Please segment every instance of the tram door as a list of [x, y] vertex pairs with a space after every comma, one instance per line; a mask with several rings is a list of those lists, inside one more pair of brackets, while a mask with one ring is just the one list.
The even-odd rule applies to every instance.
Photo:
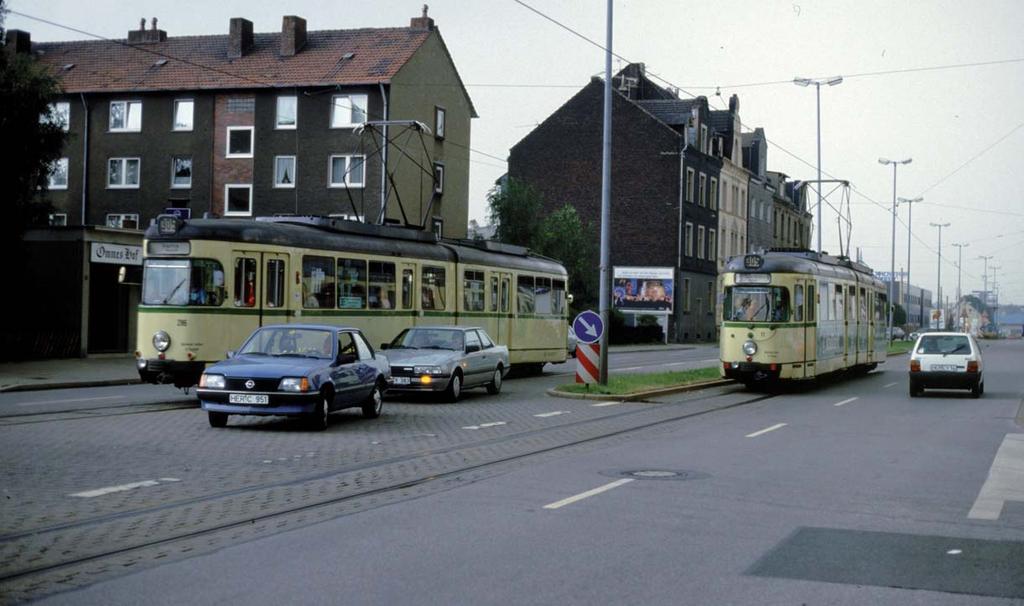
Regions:
[[260, 283], [259, 276], [262, 253], [256, 251], [233, 251], [232, 268], [232, 292], [231, 305], [238, 313], [232, 316], [233, 334], [248, 335], [262, 324], [261, 310], [263, 301], [259, 293]]
[[497, 274], [499, 281], [498, 315], [496, 322], [496, 333], [495, 337], [498, 343], [506, 345], [511, 349], [512, 345], [510, 341], [511, 337], [511, 324], [512, 320], [511, 299], [512, 277], [511, 273], [502, 272]]
[[289, 299], [287, 255], [274, 253], [263, 253], [262, 273], [263, 295], [260, 310], [260, 325], [286, 323], [290, 315], [288, 303]]

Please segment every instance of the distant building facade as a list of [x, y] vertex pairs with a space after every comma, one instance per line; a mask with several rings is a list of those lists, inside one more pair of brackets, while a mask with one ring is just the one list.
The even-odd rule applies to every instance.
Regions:
[[807, 210], [806, 198], [807, 188], [800, 182], [789, 181], [788, 176], [783, 173], [775, 171], [767, 171], [767, 177], [769, 185], [773, 190], [773, 225], [772, 234], [774, 247], [787, 248], [809, 248], [810, 242], [811, 215]]
[[767, 176], [767, 142], [763, 128], [757, 127], [752, 133], [743, 133], [741, 137], [743, 152], [743, 165], [750, 174], [748, 189], [747, 234], [747, 249], [752, 252], [768, 251], [774, 244], [772, 233], [772, 222], [774, 214], [774, 187], [770, 185]]
[[[729, 109], [725, 111], [711, 111], [711, 119], [714, 130], [714, 144], [722, 159], [722, 168], [720, 173], [721, 203], [719, 210], [719, 239], [718, 272], [722, 272], [729, 257], [745, 254], [748, 250], [747, 245], [748, 186], [750, 173], [743, 167], [739, 109], [739, 98], [733, 94], [729, 100]], [[712, 183], [712, 190], [717, 191], [720, 184]]]

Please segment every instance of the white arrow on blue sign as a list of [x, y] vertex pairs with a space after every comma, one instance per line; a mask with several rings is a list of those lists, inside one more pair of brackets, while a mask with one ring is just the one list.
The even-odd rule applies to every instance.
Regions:
[[589, 344], [597, 342], [600, 338], [604, 331], [604, 325], [599, 315], [590, 309], [582, 312], [574, 319], [573, 328], [579, 342]]

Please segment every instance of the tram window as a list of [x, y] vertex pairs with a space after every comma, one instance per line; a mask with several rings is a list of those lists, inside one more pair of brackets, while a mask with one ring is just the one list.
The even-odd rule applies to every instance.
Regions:
[[552, 313], [560, 315], [563, 315], [565, 311], [565, 282], [561, 280], [552, 280]]
[[833, 320], [842, 320], [844, 317], [844, 311], [842, 287], [841, 285], [835, 285], [833, 301]]
[[222, 265], [218, 261], [205, 259], [193, 259], [189, 287], [189, 305], [210, 306], [218, 306], [222, 304], [225, 298], [224, 275]]
[[501, 282], [500, 311], [507, 314], [510, 310], [510, 278], [503, 278]]
[[218, 261], [206, 259], [180, 260], [158, 259], [146, 259], [144, 269], [142, 300], [144, 304], [159, 305], [180, 305], [220, 306], [224, 300], [224, 273], [221, 265]]
[[545, 278], [537, 277], [535, 280], [535, 293], [534, 304], [536, 313], [543, 314], [552, 314], [552, 303], [551, 282], [551, 278]]
[[859, 309], [860, 313], [860, 319], [862, 323], [866, 322], [868, 318], [868, 301], [867, 296], [866, 289], [862, 288], [860, 290], [860, 302], [861, 304]]
[[816, 314], [817, 302], [815, 296], [815, 285], [808, 285], [807, 290], [807, 321], [814, 322]]
[[368, 301], [370, 309], [394, 309], [396, 302], [396, 269], [393, 263], [370, 261], [369, 266], [369, 284]]
[[277, 308], [284, 306], [285, 297], [284, 293], [285, 287], [285, 264], [283, 260], [275, 259], [267, 260], [267, 265], [265, 282], [266, 294], [266, 307]]
[[410, 269], [403, 269], [402, 276], [402, 309], [411, 309], [414, 285], [414, 270]]
[[238, 257], [235, 260], [234, 273], [234, 307], [254, 307], [256, 302], [256, 260], [252, 258]]
[[303, 278], [302, 282], [303, 296], [303, 306], [307, 308], [334, 308], [335, 261], [331, 258], [315, 256], [303, 256]]
[[476, 312], [483, 312], [485, 307], [484, 296], [484, 289], [485, 279], [484, 272], [468, 270], [464, 272], [464, 281], [463, 292], [464, 296], [463, 307], [465, 311]]
[[795, 315], [794, 320], [797, 322], [804, 322], [804, 289], [803, 285], [796, 285], [794, 290], [795, 308]]
[[364, 309], [366, 305], [366, 260], [338, 258], [337, 263], [338, 291], [338, 307], [345, 309]]
[[[759, 322], [784, 322], [788, 320], [790, 315], [790, 302], [788, 289], [780, 287], [758, 287], [737, 286], [726, 288], [723, 300], [723, 313], [727, 314], [725, 319], [732, 321]], [[713, 307], [714, 303], [713, 299], [708, 302]]]
[[888, 303], [886, 294], [877, 293], [876, 296], [875, 317], [875, 321], [879, 323], [884, 321], [886, 317], [886, 312]]
[[534, 278], [531, 276], [519, 276], [517, 280], [517, 309], [518, 313], [534, 313], [535, 308], [534, 299]]
[[495, 313], [498, 309], [499, 296], [498, 283], [498, 277], [491, 277], [490, 282], [490, 311]]
[[422, 309], [427, 310], [443, 310], [446, 308], [445, 301], [445, 269], [438, 267], [431, 267], [425, 266], [422, 271], [422, 286], [421, 290], [422, 298]]

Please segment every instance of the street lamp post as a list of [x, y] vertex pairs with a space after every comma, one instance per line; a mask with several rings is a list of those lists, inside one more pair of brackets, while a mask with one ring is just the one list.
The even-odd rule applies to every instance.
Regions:
[[962, 328], [961, 323], [961, 302], [962, 296], [961, 287], [962, 265], [962, 248], [969, 247], [969, 243], [954, 243], [951, 245], [958, 248], [958, 259], [957, 266], [958, 270], [957, 289], [957, 303], [956, 307], [957, 319], [957, 324], [958, 328]]
[[817, 186], [818, 194], [817, 217], [817, 250], [820, 254], [822, 250], [822, 213], [821, 174], [821, 123], [820, 100], [820, 88], [822, 84], [833, 86], [840, 84], [843, 80], [842, 76], [820, 79], [800, 78], [798, 77], [793, 79], [794, 84], [804, 87], [811, 85], [815, 85], [816, 93], [817, 125]]
[[908, 164], [912, 162], [912, 158], [908, 158], [904, 160], [890, 160], [886, 158], [879, 158], [878, 162], [883, 165], [893, 165], [893, 193], [892, 216], [891, 264], [888, 297], [889, 314], [888, 317], [888, 340], [892, 341], [893, 321], [893, 306], [895, 274], [895, 231], [897, 202], [896, 191], [896, 184], [897, 166], [901, 164]]
[[[918, 203], [923, 201], [923, 197], [918, 197], [910, 199], [900, 197], [897, 202], [908, 206], [908, 220], [907, 224], [908, 230], [907, 260], [906, 273], [907, 312], [910, 313], [910, 265], [911, 253], [912, 231], [912, 212], [913, 204]], [[919, 328], [923, 321], [923, 292], [920, 298], [918, 322]]]
[[[936, 227], [939, 229], [938, 236], [938, 256], [937, 295], [937, 299], [939, 302], [940, 307], [944, 307], [942, 302], [941, 279], [942, 251], [942, 228], [951, 226], [949, 222], [942, 224], [934, 223], [930, 223], [930, 226]], [[939, 327], [940, 330], [945, 328], [943, 327]]]
[[997, 318], [998, 314], [999, 302], [998, 296], [999, 290], [996, 279], [997, 271], [1003, 267], [1001, 266], [994, 266], [990, 268], [993, 270], [992, 286], [994, 293], [994, 303], [991, 307], [992, 313], [990, 321], [994, 326], [996, 334], [998, 335], [999, 329]]

